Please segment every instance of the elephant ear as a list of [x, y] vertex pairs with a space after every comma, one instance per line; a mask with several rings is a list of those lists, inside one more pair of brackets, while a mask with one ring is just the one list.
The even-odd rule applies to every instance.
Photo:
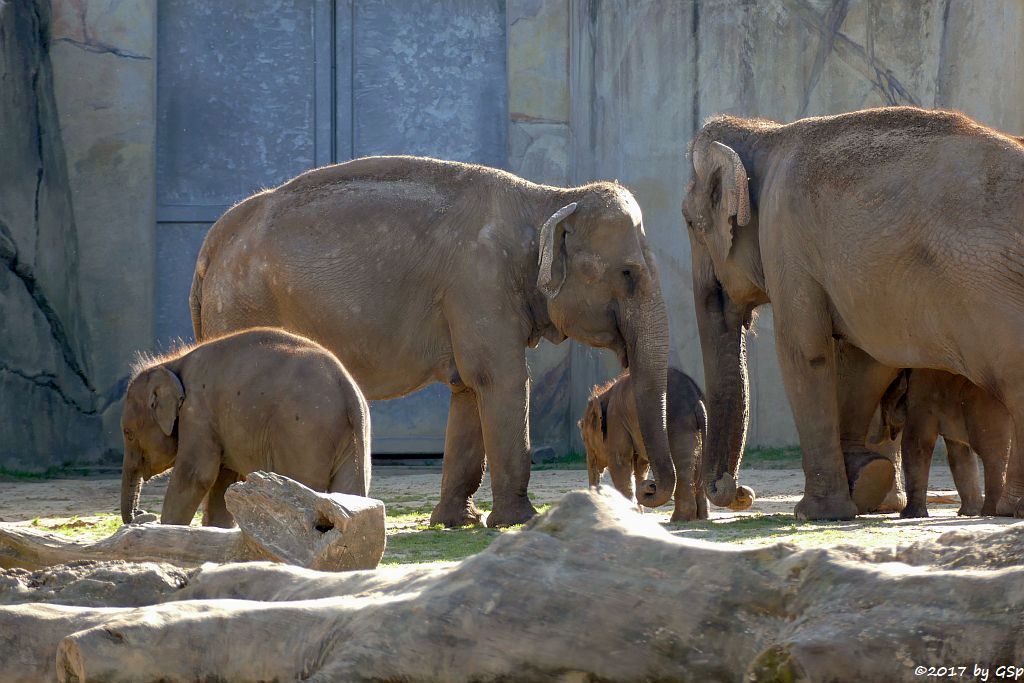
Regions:
[[751, 215], [750, 199], [747, 174], [744, 164], [735, 150], [717, 141], [713, 141], [702, 148], [694, 147], [694, 169], [696, 174], [707, 186], [712, 195], [710, 204], [714, 205], [717, 197], [719, 206], [724, 204], [726, 211], [726, 222], [721, 226], [724, 256], [728, 255], [733, 237], [732, 217], [736, 218], [736, 225], [744, 226], [749, 223]]
[[577, 204], [573, 202], [559, 209], [545, 222], [540, 231], [539, 238], [538, 258], [539, 270], [537, 280], [537, 287], [549, 299], [555, 298], [563, 285], [566, 275], [565, 265], [560, 257], [561, 245], [564, 240], [565, 228], [560, 224], [577, 209]]
[[879, 433], [874, 437], [874, 443], [879, 444], [895, 439], [905, 425], [907, 417], [907, 395], [909, 383], [908, 377], [909, 371], [903, 370], [885, 391], [879, 405], [880, 415]]
[[180, 407], [185, 397], [184, 389], [178, 376], [164, 366], [158, 366], [151, 371], [149, 407], [152, 415], [165, 435], [171, 436], [178, 417]]

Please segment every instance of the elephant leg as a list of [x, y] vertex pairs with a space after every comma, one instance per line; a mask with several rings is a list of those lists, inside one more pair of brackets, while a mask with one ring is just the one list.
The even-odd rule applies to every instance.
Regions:
[[[531, 467], [528, 423], [530, 382], [524, 358], [520, 358], [513, 368], [511, 362], [498, 363], [492, 368], [476, 374], [476, 388], [485, 449], [491, 473], [493, 509], [487, 519], [488, 527], [500, 527], [524, 523], [536, 515], [536, 511], [530, 502], [527, 495]], [[486, 376], [487, 381], [479, 381]]]
[[189, 525], [200, 505], [217, 481], [221, 470], [222, 454], [219, 445], [207, 434], [197, 434], [180, 426], [179, 442], [177, 455], [163, 503], [161, 518], [161, 524]]
[[609, 460], [609, 471], [613, 486], [617, 490], [628, 500], [635, 505], [637, 504], [635, 493], [634, 478], [633, 455], [628, 453], [624, 455], [620, 454], [613, 455]]
[[984, 498], [980, 513], [987, 516], [996, 514], [996, 507], [1003, 490], [1006, 476], [1007, 461], [1010, 454], [1012, 437], [1012, 424], [1001, 405], [993, 399], [989, 401], [970, 401], [967, 407], [967, 426], [971, 444], [984, 466]]
[[795, 513], [798, 519], [852, 519], [858, 512], [850, 494], [840, 439], [837, 400], [837, 369], [831, 323], [823, 293], [813, 290], [813, 283], [807, 283], [800, 292], [801, 296], [782, 296], [778, 302], [774, 301], [777, 350], [785, 386], [793, 412], [802, 450], [805, 479], [804, 495], [796, 506]]
[[676, 487], [674, 493], [674, 510], [670, 521], [692, 521], [700, 518], [697, 496], [698, 491], [703, 497], [703, 489], [696, 490], [694, 481], [697, 461], [700, 447], [700, 439], [696, 432], [686, 431], [686, 433], [671, 440], [670, 444], [673, 460], [676, 470]]
[[222, 466], [216, 480], [206, 496], [203, 507], [204, 511], [202, 522], [203, 526], [210, 526], [224, 528], [233, 528], [235, 524], [232, 516], [226, 506], [224, 497], [226, 489], [238, 480], [238, 474], [232, 470]]
[[934, 448], [938, 435], [938, 423], [932, 415], [916, 416], [912, 413], [904, 427], [902, 438], [902, 461], [907, 497], [907, 505], [900, 514], [902, 518], [928, 517], [927, 496], [929, 475]]
[[979, 514], [983, 504], [981, 484], [981, 478], [977, 457], [968, 445], [944, 439], [946, 445], [948, 462], [954, 483], [961, 500], [961, 505], [958, 511], [958, 515], [975, 516]]
[[898, 374], [898, 370], [881, 364], [860, 349], [846, 342], [836, 342], [837, 375], [837, 400], [840, 419], [840, 440], [852, 497], [859, 514], [874, 512], [894, 487], [897, 464], [891, 454], [872, 451], [866, 445], [870, 425], [883, 394]]
[[1005, 404], [1012, 418], [1013, 430], [1012, 443], [1007, 465], [1005, 483], [996, 507], [995, 515], [1021, 518], [1024, 517], [1024, 386], [1018, 381], [1004, 388], [1002, 393]]
[[473, 497], [481, 483], [486, 465], [484, 443], [476, 394], [471, 389], [462, 389], [452, 392], [445, 438], [440, 500], [433, 510], [430, 521], [432, 525], [440, 524], [449, 527], [482, 524], [484, 514], [476, 507]]

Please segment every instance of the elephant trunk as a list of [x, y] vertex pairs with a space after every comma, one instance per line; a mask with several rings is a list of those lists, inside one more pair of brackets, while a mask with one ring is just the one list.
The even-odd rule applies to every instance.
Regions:
[[748, 375], [745, 342], [744, 312], [731, 302], [714, 275], [710, 263], [694, 263], [694, 294], [705, 374], [706, 393], [708, 398], [708, 439], [704, 455], [702, 475], [708, 499], [717, 506], [741, 509], [750, 505], [746, 500], [752, 493], [748, 488], [737, 486], [737, 476], [744, 449], [749, 415]]
[[653, 509], [669, 501], [676, 486], [676, 474], [669, 446], [666, 423], [668, 354], [669, 331], [665, 305], [658, 284], [657, 273], [652, 266], [646, 292], [638, 292], [624, 309], [620, 322], [621, 332], [626, 344], [626, 353], [635, 398], [639, 427], [644, 448], [654, 478], [641, 483], [638, 488], [638, 502]]
[[133, 521], [139, 502], [143, 480], [140, 468], [141, 459], [137, 453], [126, 444], [123, 464], [121, 488], [121, 512], [122, 520], [126, 525]]

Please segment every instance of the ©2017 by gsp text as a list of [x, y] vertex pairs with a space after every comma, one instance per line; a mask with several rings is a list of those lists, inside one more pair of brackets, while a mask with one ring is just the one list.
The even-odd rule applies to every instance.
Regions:
[[993, 680], [997, 681], [1012, 680], [1016, 681], [1024, 678], [1024, 666], [1010, 665], [991, 665], [969, 664], [970, 665], [947, 666], [917, 666], [914, 670], [915, 676], [938, 679], [958, 679], [962, 678], [970, 680], [986, 681]]

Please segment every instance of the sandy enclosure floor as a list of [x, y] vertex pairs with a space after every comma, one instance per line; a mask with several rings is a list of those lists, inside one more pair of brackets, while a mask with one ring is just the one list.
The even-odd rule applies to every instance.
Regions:
[[[647, 514], [655, 514], [673, 534], [683, 537], [748, 545], [761, 545], [784, 541], [807, 547], [852, 544], [871, 546], [898, 545], [934, 537], [954, 529], [994, 529], [1014, 522], [1003, 518], [957, 518], [958, 501], [947, 467], [936, 463], [931, 478], [930, 519], [902, 520], [896, 515], [869, 515], [850, 522], [818, 523], [798, 523], [791, 514], [803, 488], [803, 475], [799, 469], [751, 469], [741, 472], [741, 482], [754, 488], [758, 497], [752, 509], [739, 513], [712, 507], [710, 522], [668, 525], [669, 505]], [[0, 482], [0, 522], [32, 523], [45, 527], [66, 523], [71, 516], [84, 521], [95, 515], [119, 514], [119, 478], [90, 478]], [[424, 527], [439, 490], [440, 468], [424, 467], [375, 466], [373, 474], [372, 495], [389, 505], [389, 521], [389, 533], [413, 532]], [[536, 506], [554, 503], [567, 491], [586, 486], [585, 470], [543, 470], [533, 472], [529, 492]], [[142, 492], [142, 508], [159, 512], [167, 480], [166, 476], [147, 483]], [[489, 477], [476, 498], [487, 508], [491, 498]]]

